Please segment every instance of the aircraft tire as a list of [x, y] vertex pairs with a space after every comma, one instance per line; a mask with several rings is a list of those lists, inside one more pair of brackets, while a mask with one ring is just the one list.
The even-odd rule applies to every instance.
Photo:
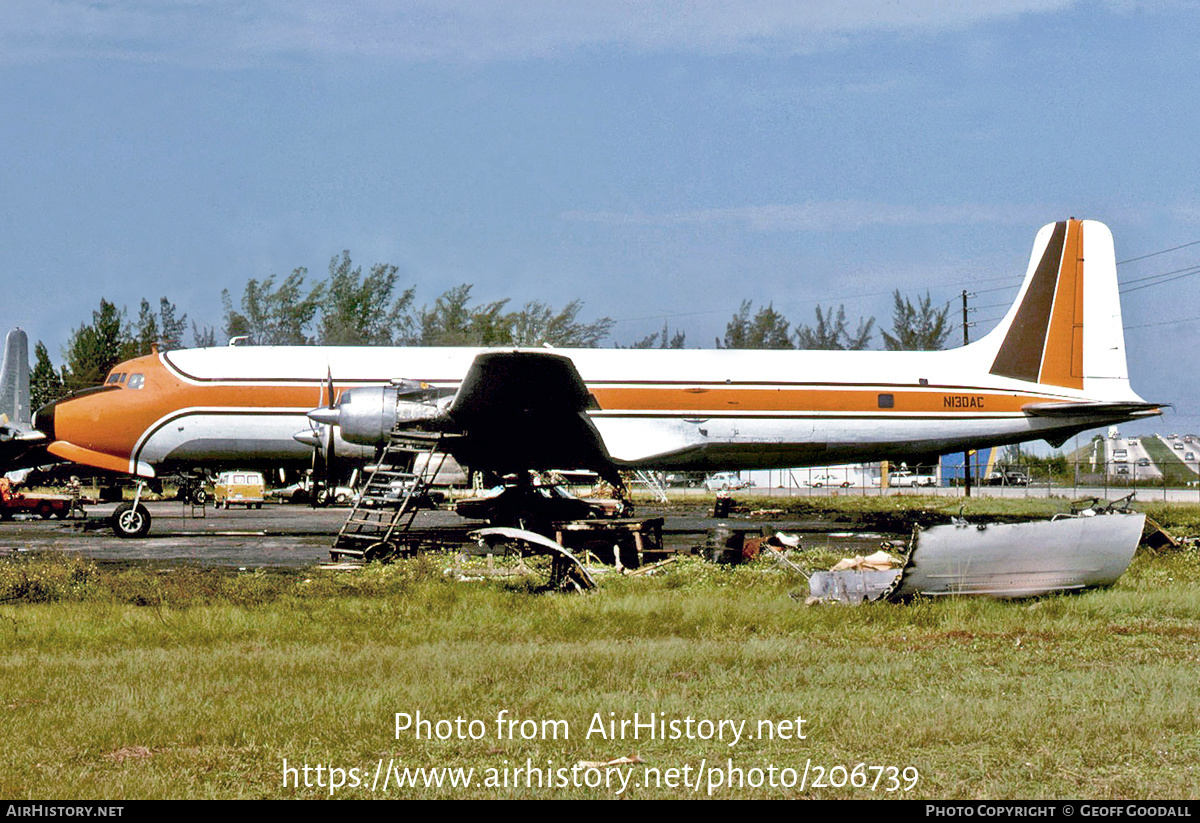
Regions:
[[130, 503], [119, 504], [111, 517], [111, 523], [114, 533], [121, 538], [130, 539], [144, 538], [149, 533], [151, 522], [151, 516], [146, 507], [140, 504], [135, 507]]
[[208, 494], [206, 490], [202, 488], [195, 489], [192, 494], [191, 502], [196, 505], [204, 505], [208, 499]]

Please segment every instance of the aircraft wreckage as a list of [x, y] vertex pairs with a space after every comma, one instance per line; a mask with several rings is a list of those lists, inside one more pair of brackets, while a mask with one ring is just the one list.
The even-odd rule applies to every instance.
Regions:
[[813, 573], [809, 579], [810, 601], [834, 601], [848, 603], [879, 600], [902, 603], [917, 596], [982, 595], [1000, 598], [1022, 598], [1108, 586], [1114, 583], [1129, 567], [1145, 526], [1146, 516], [1119, 506], [1127, 500], [1104, 506], [1097, 505], [1076, 513], [1057, 515], [1053, 520], [1007, 524], [970, 523], [958, 517], [949, 525], [915, 528], [901, 567], [886, 569], [863, 567]]

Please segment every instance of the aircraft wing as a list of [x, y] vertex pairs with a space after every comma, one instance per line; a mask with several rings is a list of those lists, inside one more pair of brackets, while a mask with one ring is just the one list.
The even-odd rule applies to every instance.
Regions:
[[504, 351], [477, 354], [438, 428], [451, 435], [450, 448], [460, 462], [502, 473], [526, 470], [579, 468], [595, 470], [607, 479], [618, 480], [616, 470], [600, 435], [585, 412], [597, 406], [570, 358], [548, 352]]

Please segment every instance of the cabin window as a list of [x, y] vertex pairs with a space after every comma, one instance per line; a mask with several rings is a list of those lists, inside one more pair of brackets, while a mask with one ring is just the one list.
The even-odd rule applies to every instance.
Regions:
[[144, 374], [136, 373], [129, 375], [127, 387], [131, 389], [139, 389], [143, 387], [144, 383]]
[[878, 408], [885, 409], [889, 409], [894, 408], [894, 395], [890, 393], [880, 393], [878, 396]]

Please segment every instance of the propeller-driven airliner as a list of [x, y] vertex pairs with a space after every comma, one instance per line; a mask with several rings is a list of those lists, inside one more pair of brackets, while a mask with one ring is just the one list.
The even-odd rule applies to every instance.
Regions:
[[35, 435], [54, 458], [145, 478], [180, 469], [306, 464], [323, 442], [345, 460], [368, 462], [396, 430], [436, 433], [442, 450], [473, 469], [505, 474], [529, 470], [588, 469], [614, 479], [623, 469], [721, 470], [828, 465], [882, 459], [924, 461], [936, 455], [1039, 439], [1058, 446], [1078, 432], [1162, 413], [1159, 404], [1146, 402], [1129, 385], [1112, 235], [1103, 223], [1070, 219], [1045, 226], [1037, 234], [1026, 276], [1014, 303], [998, 326], [977, 342], [954, 349], [928, 352], [704, 350], [397, 348], [232, 346], [155, 353], [116, 365], [104, 384], [37, 409], [31, 425]]

